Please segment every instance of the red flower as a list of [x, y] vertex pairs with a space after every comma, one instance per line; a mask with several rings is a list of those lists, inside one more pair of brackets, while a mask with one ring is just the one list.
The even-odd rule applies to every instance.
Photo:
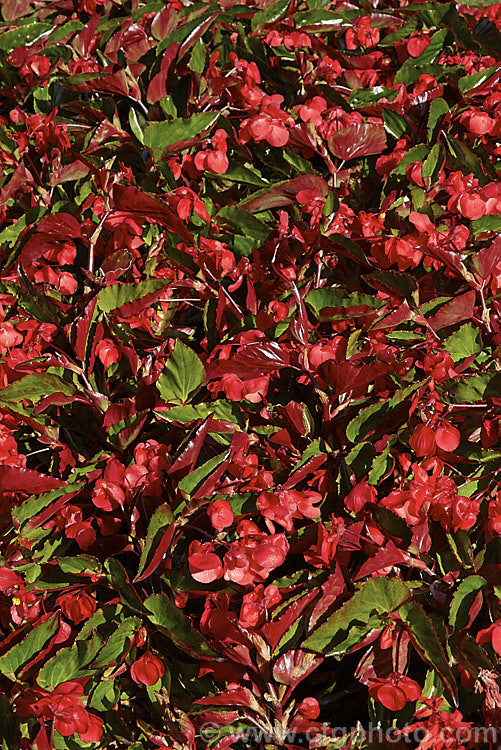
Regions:
[[233, 523], [234, 517], [230, 502], [223, 500], [219, 500], [211, 503], [207, 509], [207, 513], [210, 519], [212, 525], [215, 530], [221, 531], [229, 526]]
[[435, 433], [432, 428], [423, 424], [419, 424], [415, 428], [409, 441], [409, 445], [417, 456], [420, 457], [425, 456], [430, 457], [434, 455], [436, 450], [436, 446]]
[[105, 479], [98, 479], [92, 493], [92, 501], [96, 507], [106, 511], [111, 511], [123, 505], [125, 498], [125, 494], [119, 485], [113, 482], [106, 481]]
[[454, 498], [452, 506], [453, 527], [456, 532], [458, 529], [467, 530], [471, 528], [476, 522], [480, 509], [480, 505], [478, 501], [459, 495]]
[[20, 345], [23, 341], [23, 335], [14, 329], [11, 323], [5, 321], [0, 324], [0, 353], [5, 353], [11, 347]]
[[245, 143], [252, 138], [256, 143], [265, 140], [272, 146], [277, 147], [283, 147], [288, 143], [289, 137], [289, 133], [287, 127], [294, 124], [293, 118], [281, 109], [280, 105], [283, 100], [281, 95], [276, 94], [271, 96], [264, 96], [261, 102], [259, 114], [247, 119], [242, 122], [239, 135], [241, 143]]
[[206, 584], [219, 579], [223, 574], [223, 566], [220, 559], [214, 551], [214, 546], [209, 542], [205, 543], [201, 543], [195, 540], [190, 544], [189, 551], [189, 566], [190, 572], [194, 579], [200, 583]]
[[367, 503], [377, 503], [377, 497], [375, 489], [364, 480], [356, 484], [356, 485], [344, 499], [345, 506], [351, 511], [355, 513], [359, 513]]
[[421, 689], [418, 683], [411, 679], [397, 672], [394, 672], [386, 678], [380, 678], [373, 681], [370, 686], [369, 691], [370, 696], [376, 699], [391, 711], [400, 711], [408, 702], [417, 700], [421, 694]]
[[355, 27], [348, 29], [345, 36], [346, 42], [346, 47], [349, 49], [355, 49], [360, 46], [364, 46], [369, 48], [374, 46], [379, 42], [380, 36], [380, 29], [371, 27], [371, 20], [369, 16], [364, 16], [357, 21]]
[[59, 603], [64, 614], [71, 620], [77, 624], [92, 617], [96, 609], [97, 604], [95, 599], [84, 591], [65, 594], [59, 597]]
[[96, 354], [104, 366], [108, 367], [119, 362], [121, 357], [119, 349], [111, 339], [105, 338], [96, 344], [95, 350]]
[[82, 685], [74, 680], [57, 686], [51, 694], [40, 699], [36, 705], [36, 709], [47, 719], [54, 719], [54, 729], [65, 738], [77, 733], [84, 742], [98, 742], [102, 736], [103, 722], [100, 718], [87, 712], [81, 700], [84, 693]]
[[149, 686], [154, 685], [165, 673], [165, 668], [161, 660], [150, 652], [147, 652], [133, 663], [129, 670], [132, 678], [137, 684], [141, 684]]
[[435, 432], [435, 441], [437, 446], [444, 451], [451, 452], [455, 450], [460, 445], [460, 432], [447, 421], [443, 421]]
[[501, 656], [501, 619], [499, 619], [489, 627], [478, 632], [476, 639], [477, 643], [486, 643], [491, 642], [493, 648], [498, 655]]

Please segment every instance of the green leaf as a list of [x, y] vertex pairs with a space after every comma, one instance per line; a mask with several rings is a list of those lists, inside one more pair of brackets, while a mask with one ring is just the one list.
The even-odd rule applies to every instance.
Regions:
[[374, 297], [358, 293], [349, 294], [345, 291], [341, 289], [331, 288], [323, 288], [310, 291], [305, 297], [305, 301], [315, 312], [320, 320], [334, 320], [344, 318], [347, 314], [351, 317], [357, 317], [372, 314], [363, 309], [357, 313], [357, 311], [352, 309], [345, 315], [343, 314], [339, 315], [333, 314], [321, 315], [321, 311], [326, 308], [348, 308], [367, 307], [375, 309], [379, 309], [387, 303]]
[[[114, 708], [120, 697], [120, 691], [116, 680], [104, 680], [97, 684], [90, 697], [90, 706], [99, 711], [108, 711]], [[137, 746], [138, 750], [142, 750], [143, 746]], [[133, 750], [134, 746], [130, 746], [128, 750]]]
[[464, 325], [445, 340], [444, 344], [452, 359], [455, 363], [465, 358], [481, 352], [483, 347], [480, 330], [474, 324], [469, 323]]
[[164, 52], [172, 44], [185, 42], [189, 37], [193, 38], [192, 33], [196, 34], [197, 30], [209, 19], [211, 14], [216, 18], [216, 14], [213, 13], [213, 9], [209, 7], [202, 8], [199, 6], [200, 13], [194, 18], [176, 27], [157, 45], [156, 50], [157, 56]]
[[254, 185], [261, 187], [267, 184], [267, 181], [259, 174], [255, 168], [251, 169], [247, 167], [238, 164], [231, 167], [222, 175], [215, 174], [210, 177], [214, 179], [228, 180], [234, 182], [239, 182], [247, 184]]
[[235, 229], [240, 233], [263, 244], [273, 230], [264, 223], [248, 212], [235, 206], [226, 206], [220, 210], [215, 219], [217, 223], [220, 218], [225, 220]]
[[465, 76], [458, 80], [458, 85], [460, 92], [464, 95], [486, 82], [492, 75], [496, 74], [499, 70], [498, 66], [492, 66], [477, 73]]
[[155, 414], [159, 419], [170, 422], [177, 422], [181, 424], [186, 424], [191, 422], [206, 419], [211, 413], [214, 419], [228, 421], [238, 425], [243, 429], [246, 421], [245, 416], [239, 407], [235, 402], [226, 401], [221, 399], [206, 403], [206, 402], [194, 405], [177, 406], [164, 411], [156, 410]]
[[57, 634], [59, 627], [59, 613], [55, 613], [45, 622], [35, 627], [25, 636], [23, 640], [14, 646], [0, 657], [0, 672], [6, 676], [10, 680], [14, 681], [21, 668], [44, 650], [50, 641]]
[[421, 386], [421, 383], [417, 383], [397, 391], [391, 399], [378, 402], [362, 409], [358, 415], [348, 425], [346, 429], [346, 435], [352, 443], [357, 443], [365, 438], [368, 434], [374, 430], [416, 390]]
[[28, 280], [28, 290], [15, 283], [0, 284], [0, 289], [2, 293], [12, 294], [22, 308], [38, 321], [45, 323], [52, 323], [57, 325], [61, 325], [61, 312], [57, 305], [47, 296], [40, 293]]
[[403, 70], [417, 68], [435, 63], [443, 52], [446, 39], [449, 33], [448, 29], [441, 29], [432, 36], [429, 44], [417, 58], [410, 58], [405, 62], [397, 73], [394, 79], [395, 83], [403, 83], [401, 74]]
[[188, 65], [189, 69], [196, 73], [203, 74], [206, 65], [207, 57], [207, 49], [205, 43], [200, 39], [194, 44], [193, 48]]
[[407, 627], [413, 644], [421, 657], [429, 666], [437, 671], [448, 693], [456, 700], [457, 696], [457, 688], [455, 680], [436, 632], [430, 619], [420, 605], [413, 603], [403, 604], [399, 611], [399, 616]]
[[501, 214], [496, 214], [494, 215], [485, 215], [478, 219], [472, 221], [471, 224], [474, 235], [480, 234], [484, 232], [495, 232], [497, 233], [501, 232]]
[[16, 750], [20, 747], [18, 739], [18, 721], [17, 721], [9, 701], [9, 697], [4, 693], [0, 693], [0, 715], [2, 719], [0, 722], [0, 740], [2, 743], [2, 750]]
[[102, 647], [102, 642], [97, 633], [93, 633], [87, 640], [77, 642], [71, 647], [60, 649], [42, 668], [37, 677], [37, 683], [43, 689], [51, 690], [65, 682], [93, 674], [97, 670], [91, 669], [85, 669]]
[[140, 578], [143, 572], [151, 562], [158, 547], [167, 529], [174, 521], [174, 516], [169, 506], [165, 504], [158, 507], [155, 511], [149, 523], [145, 542], [141, 554], [139, 567], [136, 579]]
[[129, 617], [122, 621], [116, 630], [112, 633], [107, 642], [99, 652], [97, 657], [92, 664], [93, 667], [100, 668], [104, 668], [118, 663], [121, 657], [130, 650], [131, 642], [139, 630], [142, 624], [142, 620], [137, 617]]
[[365, 280], [370, 284], [377, 289], [382, 289], [386, 292], [397, 292], [402, 295], [410, 302], [414, 302], [415, 293], [418, 288], [415, 278], [409, 274], [392, 271], [378, 271], [363, 275]]
[[396, 176], [405, 175], [406, 170], [409, 165], [416, 162], [423, 162], [428, 156], [430, 150], [428, 146], [424, 144], [418, 144], [410, 149], [402, 158], [399, 162], [398, 166], [390, 173], [389, 177]]
[[496, 53], [497, 56], [501, 55], [501, 35], [495, 24], [489, 19], [484, 16], [481, 18], [473, 31], [473, 38], [485, 48]]
[[422, 168], [422, 177], [431, 181], [437, 176], [439, 169], [442, 165], [444, 158], [444, 149], [440, 143], [435, 143], [432, 148], [429, 155], [423, 163]]
[[326, 10], [316, 9], [308, 11], [294, 14], [294, 20], [296, 28], [301, 28], [313, 31], [319, 31], [325, 33], [332, 31], [338, 30], [343, 27], [352, 25], [346, 13], [340, 12], [334, 12]]
[[410, 21], [400, 26], [393, 32], [380, 40], [379, 45], [381, 47], [393, 46], [396, 42], [409, 37], [418, 27], [418, 19], [416, 15], [410, 19]]
[[206, 641], [192, 625], [190, 619], [180, 611], [170, 599], [163, 594], [156, 594], [146, 599], [144, 603], [146, 609], [149, 613], [148, 617], [151, 622], [169, 635], [175, 645], [182, 650], [194, 655], [205, 656], [213, 656], [214, 652]]
[[108, 558], [104, 564], [104, 568], [108, 575], [110, 582], [119, 594], [122, 602], [131, 609], [138, 612], [144, 613], [145, 609], [141, 600], [135, 591], [129, 580], [124, 568], [120, 563], [112, 558]]
[[163, 152], [169, 147], [196, 137], [201, 133], [211, 128], [219, 117], [219, 112], [196, 113], [189, 118], [176, 118], [169, 121], [151, 123], [144, 132], [144, 145], [152, 151], [155, 160], [161, 159]]
[[377, 454], [375, 449], [371, 442], [357, 442], [346, 458], [346, 462], [355, 475], [357, 481], [360, 481], [367, 476], [367, 474]]
[[13, 50], [23, 46], [27, 46], [33, 43], [45, 34], [53, 29], [53, 25], [46, 23], [33, 23], [8, 31], [4, 31], [0, 36], [0, 56], [4, 57]]
[[486, 587], [486, 581], [482, 576], [476, 575], [472, 575], [462, 580], [453, 596], [449, 613], [449, 624], [452, 628], [455, 635], [468, 625], [471, 608], [478, 593]]
[[397, 90], [378, 85], [368, 89], [359, 89], [352, 92], [348, 99], [350, 105], [355, 108], [362, 108], [372, 104], [377, 103], [380, 99], [385, 98], [390, 102], [394, 100], [398, 94]]
[[18, 520], [20, 527], [34, 518], [54, 502], [61, 497], [78, 492], [86, 484], [82, 481], [81, 483], [69, 484], [50, 491], [41, 495], [31, 497], [26, 500], [20, 505], [16, 507], [12, 510], [12, 515]]
[[116, 284], [104, 288], [100, 290], [97, 296], [97, 305], [102, 312], [109, 313], [127, 303], [131, 303], [143, 298], [150, 294], [156, 293], [168, 286], [168, 282], [162, 279], [149, 279], [138, 283]]
[[139, 121], [138, 116], [134, 108], [132, 106], [129, 112], [129, 124], [133, 133], [137, 139], [141, 144], [144, 144], [144, 137], [143, 130]]
[[428, 143], [436, 143], [438, 132], [441, 126], [445, 116], [449, 111], [449, 107], [446, 101], [443, 98], [439, 97], [432, 100], [430, 105], [427, 125], [428, 127]]
[[84, 554], [73, 557], [60, 557], [57, 561], [59, 567], [63, 573], [75, 575], [92, 575], [101, 571], [101, 566], [97, 558]]
[[383, 114], [383, 122], [385, 130], [398, 141], [407, 130], [408, 124], [403, 116], [389, 109], [383, 109], [382, 116]]
[[210, 459], [186, 476], [179, 482], [178, 487], [181, 492], [186, 495], [189, 496], [195, 492], [220, 464], [227, 460], [230, 451], [226, 451], [226, 452]]
[[205, 370], [201, 361], [195, 353], [181, 341], [177, 340], [174, 349], [157, 381], [157, 387], [161, 397], [166, 403], [177, 402], [185, 403], [194, 392], [205, 382]]
[[387, 446], [382, 453], [376, 456], [373, 461], [368, 477], [368, 482], [376, 487], [382, 479], [389, 474], [389, 473], [393, 468], [395, 462], [393, 457], [390, 452], [391, 446], [396, 440], [391, 438]]
[[71, 20], [57, 28], [51, 33], [49, 38], [51, 45], [63, 38], [75, 32], [81, 31], [85, 28], [84, 24], [77, 20]]
[[18, 403], [25, 400], [35, 403], [44, 398], [55, 393], [61, 393], [66, 396], [70, 397], [75, 395], [75, 388], [69, 383], [65, 381], [57, 375], [44, 373], [37, 373], [28, 375], [2, 389], [0, 393], [0, 401], [6, 402]]
[[484, 400], [486, 391], [489, 384], [493, 377], [489, 372], [469, 377], [459, 378], [448, 384], [448, 390], [453, 394], [455, 402], [466, 403], [473, 403]]
[[457, 138], [444, 134], [444, 137], [454, 162], [458, 163], [461, 168], [465, 168], [468, 172], [472, 172], [479, 180], [481, 184], [485, 184], [486, 178], [482, 167], [482, 163], [478, 156], [471, 151], [468, 147]]
[[0, 245], [2, 246], [13, 247], [21, 233], [25, 230], [27, 226], [31, 226], [34, 222], [38, 220], [44, 212], [41, 207], [34, 207], [16, 221], [5, 228], [0, 234]]
[[290, 0], [277, 0], [277, 1], [263, 10], [256, 13], [252, 16], [251, 25], [252, 31], [263, 25], [273, 23], [283, 17], [289, 8]]
[[383, 627], [385, 618], [404, 604], [412, 596], [409, 588], [402, 582], [397, 579], [390, 579], [379, 577], [369, 580], [343, 605], [303, 642], [303, 647], [328, 655], [338, 655], [344, 653], [363, 639], [370, 630]]

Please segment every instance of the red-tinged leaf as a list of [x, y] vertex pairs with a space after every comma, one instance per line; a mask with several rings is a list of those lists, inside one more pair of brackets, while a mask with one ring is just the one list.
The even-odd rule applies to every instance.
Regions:
[[346, 589], [346, 585], [339, 563], [336, 561], [335, 572], [329, 575], [326, 581], [322, 584], [319, 598], [314, 607], [309, 620], [308, 632], [311, 632], [319, 621], [331, 608], [339, 597], [343, 594]]
[[493, 271], [501, 262], [501, 237], [498, 236], [490, 246], [482, 249], [473, 256], [471, 258], [471, 263], [474, 269], [484, 281], [488, 281]]
[[278, 342], [267, 340], [263, 340], [247, 344], [238, 352], [228, 360], [224, 360], [217, 363], [212, 369], [213, 377], [227, 373], [232, 373], [249, 378], [265, 374], [281, 368], [290, 366], [290, 360], [289, 353]]
[[43, 413], [46, 409], [53, 405], [60, 406], [76, 402], [78, 402], [90, 405], [89, 399], [77, 394], [69, 396], [59, 392], [55, 392], [40, 401], [33, 413], [38, 414]]
[[396, 327], [402, 323], [406, 322], [412, 318], [412, 312], [406, 300], [403, 303], [392, 312], [384, 317], [373, 325], [372, 330], [377, 331]]
[[200, 499], [204, 497], [213, 495], [217, 484], [228, 467], [231, 459], [231, 450], [227, 452], [227, 453], [223, 461], [216, 466], [214, 470], [205, 480], [192, 495], [194, 499]]
[[210, 27], [215, 19], [219, 16], [220, 11], [218, 11], [202, 21], [202, 22], [191, 31], [181, 45], [178, 52], [178, 59], [181, 60], [185, 54], [189, 51]]
[[2, 465], [0, 468], [0, 491], [7, 492], [25, 492], [29, 494], [40, 494], [58, 488], [65, 484], [64, 480], [42, 474], [34, 470]]
[[164, 226], [169, 230], [177, 234], [184, 240], [189, 243], [193, 243], [193, 237], [182, 221], [165, 205], [134, 187], [116, 184], [113, 189], [113, 198], [117, 209], [130, 213], [138, 218], [142, 225], [145, 218], [156, 221]]
[[198, 699], [195, 701], [197, 705], [226, 706], [238, 706], [255, 710], [257, 704], [252, 692], [246, 687], [236, 685], [232, 685], [232, 687], [216, 695]]
[[45, 217], [41, 221], [37, 228], [37, 233], [42, 234], [55, 241], [67, 241], [68, 239], [79, 238], [82, 236], [81, 226], [74, 216], [70, 214], [62, 212]]
[[152, 624], [167, 634], [178, 648], [200, 658], [214, 657], [214, 652], [204, 638], [193, 626], [188, 616], [181, 612], [165, 594], [158, 594], [149, 597], [143, 603], [148, 613], [148, 617]]
[[375, 555], [364, 563], [353, 580], [358, 580], [366, 576], [376, 573], [380, 574], [385, 568], [389, 568], [395, 565], [407, 563], [411, 560], [409, 553], [396, 547], [391, 539], [385, 546], [377, 551]]
[[[161, 41], [176, 27], [178, 20], [178, 13], [173, 6], [163, 8], [163, 10], [156, 14], [151, 24], [151, 32], [156, 40]], [[167, 51], [170, 49], [170, 45]]]
[[309, 339], [309, 323], [305, 306], [303, 301], [299, 294], [296, 286], [293, 282], [292, 287], [293, 295], [295, 299], [298, 310], [298, 319], [291, 322], [291, 332], [299, 343], [306, 347]]
[[310, 591], [289, 604], [283, 613], [276, 619], [262, 626], [261, 632], [270, 646], [271, 650], [274, 651], [282, 638], [292, 626], [305, 612], [309, 605], [313, 602], [317, 595], [317, 591]]
[[208, 433], [212, 425], [212, 415], [209, 415], [193, 432], [188, 442], [182, 450], [176, 457], [168, 471], [169, 474], [180, 475], [185, 475], [192, 471], [197, 461], [199, 455]]
[[381, 154], [386, 147], [386, 134], [383, 126], [368, 123], [370, 124], [359, 124], [351, 125], [336, 132], [329, 139], [328, 144], [331, 151], [336, 157], [344, 161], [369, 155]]
[[[96, 326], [95, 315], [94, 316], [98, 296], [94, 296], [86, 306], [84, 314], [75, 321], [74, 326], [76, 330], [74, 349], [78, 359], [82, 364], [87, 360], [89, 353], [88, 349], [90, 345], [89, 339], [89, 335], [92, 325]], [[93, 361], [89, 366], [92, 371]], [[95, 353], [92, 358], [95, 359]]]
[[329, 189], [327, 182], [321, 177], [316, 175], [303, 175], [280, 184], [260, 192], [260, 194], [253, 198], [243, 200], [239, 205], [247, 211], [253, 213], [273, 208], [289, 205], [295, 202], [297, 193], [304, 190], [313, 191], [319, 198], [324, 198], [328, 195]]
[[65, 166], [59, 169], [54, 169], [49, 180], [50, 187], [55, 187], [66, 182], [75, 181], [88, 175], [91, 169], [81, 160], [77, 159], [74, 163]]
[[162, 59], [160, 72], [155, 75], [151, 80], [147, 92], [147, 100], [149, 104], [154, 104], [166, 97], [166, 84], [170, 69], [175, 60], [177, 60], [177, 54], [179, 47], [179, 43], [175, 43], [170, 45], [163, 55]]
[[143, 580], [154, 573], [160, 564], [166, 553], [172, 540], [175, 531], [174, 516], [170, 508], [166, 503], [157, 508], [150, 521], [144, 546], [142, 550], [141, 555], [138, 573], [133, 582], [137, 582]]
[[475, 300], [476, 296], [475, 291], [471, 290], [453, 299], [442, 306], [439, 311], [428, 319], [428, 323], [435, 331], [466, 320], [471, 320], [474, 314]]
[[323, 658], [310, 653], [306, 653], [299, 649], [297, 650], [287, 651], [278, 658], [273, 666], [273, 676], [276, 681], [284, 685], [288, 685], [292, 688], [299, 684], [315, 669], [322, 663]]
[[307, 477], [312, 474], [321, 466], [325, 463], [327, 457], [326, 454], [321, 454], [308, 459], [305, 464], [291, 474], [287, 480], [283, 483], [282, 488], [285, 490], [293, 488]]
[[422, 659], [433, 669], [437, 672], [447, 691], [456, 703], [457, 697], [457, 686], [445, 654], [432, 622], [421, 605], [413, 603], [403, 604], [399, 611], [399, 615], [408, 630], [412, 642]]
[[57, 633], [59, 629], [60, 620], [58, 612], [46, 615], [40, 619], [21, 641], [16, 644], [0, 657], [0, 672], [8, 677], [10, 680], [15, 681], [17, 673], [21, 670], [26, 663], [32, 660], [34, 656], [38, 654], [50, 643]]
[[462, 276], [462, 258], [460, 253], [449, 250], [443, 247], [426, 245], [426, 255], [430, 257], [438, 260], [445, 264], [449, 268]]

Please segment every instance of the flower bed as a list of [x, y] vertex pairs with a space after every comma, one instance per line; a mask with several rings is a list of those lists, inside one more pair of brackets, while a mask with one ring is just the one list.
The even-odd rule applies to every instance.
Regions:
[[499, 740], [501, 628], [500, 368], [501, 209], [501, 4], [298, 1], [212, 2], [117, 0], [3, 0], [1, 5], [0, 360], [0, 743], [3, 749], [152, 748], [354, 747], [495, 748]]

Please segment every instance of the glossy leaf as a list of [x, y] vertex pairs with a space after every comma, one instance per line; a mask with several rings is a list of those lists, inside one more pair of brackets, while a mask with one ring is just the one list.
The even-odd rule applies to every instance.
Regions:
[[343, 161], [364, 156], [382, 153], [386, 147], [386, 135], [383, 127], [376, 125], [368, 124], [362, 125], [351, 125], [336, 132], [329, 140], [329, 148], [334, 155]]
[[163, 370], [158, 379], [158, 388], [161, 397], [166, 403], [177, 402], [185, 403], [189, 398], [203, 383], [205, 379], [205, 372], [203, 364], [193, 350], [178, 340]]

